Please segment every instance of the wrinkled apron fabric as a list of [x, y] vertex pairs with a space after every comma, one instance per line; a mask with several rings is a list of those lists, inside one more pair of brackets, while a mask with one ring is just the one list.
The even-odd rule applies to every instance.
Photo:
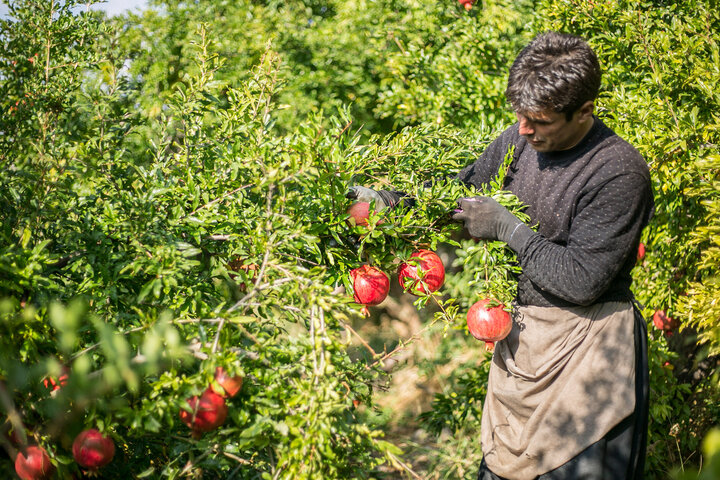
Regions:
[[635, 410], [635, 368], [634, 313], [630, 302], [609, 302], [587, 307], [558, 308], [552, 307], [517, 306], [513, 318], [513, 329], [507, 338], [496, 344], [490, 371], [487, 395], [483, 411], [481, 435], [484, 459], [491, 472], [510, 480], [529, 480], [560, 466], [600, 439]]

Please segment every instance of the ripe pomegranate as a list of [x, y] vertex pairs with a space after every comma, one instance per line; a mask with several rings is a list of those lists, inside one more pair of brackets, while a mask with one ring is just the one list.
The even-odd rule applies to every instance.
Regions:
[[674, 319], [666, 314], [665, 310], [657, 310], [653, 315], [653, 323], [657, 329], [661, 330], [667, 333], [674, 329], [678, 326], [678, 322]]
[[[228, 375], [226, 371], [221, 367], [217, 367], [215, 372], [214, 381], [211, 385], [211, 389], [217, 394], [225, 398], [230, 398], [235, 396], [241, 389], [243, 382], [243, 377], [239, 375], [233, 376]], [[221, 388], [216, 387], [218, 384]]]
[[102, 434], [96, 429], [87, 429], [78, 434], [73, 443], [72, 448], [73, 456], [76, 462], [81, 466], [93, 472], [106, 465], [112, 461], [115, 453], [115, 447], [111, 438]]
[[25, 453], [19, 452], [15, 460], [15, 470], [18, 476], [23, 480], [43, 480], [50, 479], [53, 475], [55, 471], [55, 467], [51, 462], [49, 456], [44, 448], [37, 446], [28, 446]]
[[467, 314], [467, 324], [469, 332], [477, 339], [485, 342], [487, 350], [492, 351], [494, 348], [494, 343], [506, 337], [510, 332], [512, 328], [512, 322], [509, 313], [504, 309], [504, 305], [500, 304], [493, 307], [490, 299], [481, 299], [473, 304], [470, 308]]
[[348, 223], [351, 226], [361, 225], [362, 226], [368, 226], [370, 203], [366, 202], [354, 202], [349, 208], [347, 212], [349, 216]]
[[459, 0], [459, 2], [465, 9], [469, 11], [472, 7], [475, 1], [476, 0]]
[[645, 247], [644, 243], [641, 242], [638, 247], [637, 256], [637, 262], [641, 262], [645, 257], [646, 250]]
[[406, 262], [401, 264], [398, 270], [398, 279], [402, 288], [416, 295], [422, 295], [437, 291], [443, 285], [445, 277], [445, 270], [442, 261], [437, 254], [429, 250], [422, 249], [415, 252], [411, 255], [411, 259], [418, 259], [417, 263], [413, 262], [413, 264]]
[[368, 305], [379, 305], [387, 296], [390, 288], [390, 283], [388, 275], [379, 269], [368, 265], [362, 265], [361, 267], [351, 270], [350, 274], [353, 281], [354, 297], [354, 301], [359, 304], [364, 305], [361, 311], [364, 316], [369, 315]]
[[224, 398], [216, 393], [209, 387], [200, 397], [194, 396], [187, 400], [190, 410], [180, 410], [180, 418], [193, 432], [193, 437], [199, 437], [203, 432], [207, 432], [215, 429], [224, 423], [228, 412], [228, 409]]

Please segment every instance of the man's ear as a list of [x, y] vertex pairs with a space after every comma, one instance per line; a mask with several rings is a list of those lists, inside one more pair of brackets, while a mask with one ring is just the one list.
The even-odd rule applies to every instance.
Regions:
[[577, 111], [578, 119], [581, 122], [591, 119], [594, 112], [594, 101], [590, 100], [584, 103]]

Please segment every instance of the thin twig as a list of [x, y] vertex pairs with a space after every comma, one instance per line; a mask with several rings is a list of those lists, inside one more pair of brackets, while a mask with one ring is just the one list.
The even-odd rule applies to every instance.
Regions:
[[195, 209], [195, 210], [182, 218], [186, 218], [188, 216], [196, 214], [200, 210], [207, 208], [223, 200], [227, 197], [236, 193], [241, 190], [248, 188], [252, 186], [252, 184], [247, 184], [249, 185], [244, 185], [237, 188], [231, 191], [227, 192], [219, 197]]
[[417, 340], [427, 331], [437, 323], [438, 319], [435, 319], [425, 327], [416, 333], [412, 335], [406, 340], [401, 342], [391, 351], [385, 354], [381, 357], [372, 363], [368, 365], [368, 369], [373, 367], [379, 363], [381, 363], [403, 350]]
[[377, 354], [361, 335], [360, 335], [349, 325], [342, 321], [338, 321], [342, 326], [352, 334], [357, 337], [364, 347], [370, 352], [374, 358]]
[[[409, 337], [405, 340], [399, 343], [392, 351], [387, 353], [366, 367], [371, 368], [377, 364], [383, 362], [406, 348], [420, 338], [425, 332], [430, 330], [441, 318], [436, 317], [427, 325], [419, 331]], [[435, 295], [430, 295], [442, 312], [444, 317], [450, 320], [452, 320], [442, 304], [438, 300]]]
[[388, 455], [392, 460], [394, 462], [401, 467], [414, 478], [419, 480], [423, 480], [421, 476], [420, 476], [415, 472], [406, 464], [391, 452], [387, 452]]
[[[99, 347], [103, 342], [98, 342], [89, 346], [77, 353], [72, 356], [70, 360], [74, 360], [83, 355]], [[149, 325], [145, 325], [137, 327], [124, 331], [119, 333], [126, 334], [137, 332], [141, 331], [149, 327]]]
[[251, 461], [241, 458], [229, 452], [225, 451], [223, 451], [223, 455], [227, 456], [227, 457], [232, 459], [243, 465], [251, 465], [252, 463]]

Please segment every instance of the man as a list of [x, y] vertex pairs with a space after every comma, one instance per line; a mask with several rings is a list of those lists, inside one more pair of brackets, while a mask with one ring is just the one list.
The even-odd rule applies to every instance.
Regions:
[[[483, 454], [478, 480], [578, 480], [642, 479], [647, 427], [647, 363], [645, 322], [633, 306], [630, 273], [635, 263], [640, 234], [652, 215], [653, 201], [648, 167], [639, 153], [594, 115], [594, 103], [600, 87], [601, 73], [597, 57], [585, 41], [572, 35], [549, 32], [538, 36], [521, 51], [511, 67], [506, 94], [518, 121], [491, 143], [478, 160], [458, 173], [458, 180], [477, 186], [489, 182], [496, 174], [508, 150], [514, 146], [514, 156], [503, 185], [523, 202], [536, 232], [491, 198], [481, 197], [458, 200], [460, 211], [452, 216], [475, 238], [504, 241], [516, 252], [521, 266], [511, 334], [495, 346], [482, 420], [481, 439]], [[348, 195], [359, 200], [374, 200], [377, 206], [392, 206], [400, 200], [398, 193], [354, 187]]]

